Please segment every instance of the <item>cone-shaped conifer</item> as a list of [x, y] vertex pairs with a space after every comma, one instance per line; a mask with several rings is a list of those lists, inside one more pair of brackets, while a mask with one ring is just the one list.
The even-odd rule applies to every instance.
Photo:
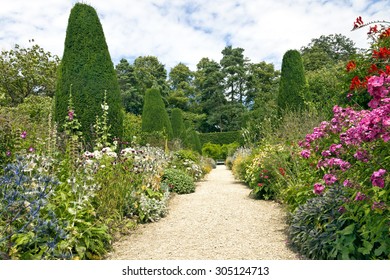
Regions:
[[169, 139], [171, 139], [173, 134], [172, 129], [171, 123], [159, 90], [155, 88], [146, 90], [144, 99], [144, 103], [142, 115], [142, 131], [147, 133], [160, 132], [165, 132]]
[[55, 118], [61, 128], [67, 114], [67, 107], [70, 89], [71, 89], [74, 103], [74, 108], [78, 115], [79, 120], [82, 126], [83, 135], [85, 136], [85, 142], [91, 147], [94, 133], [93, 128], [97, 115], [102, 115], [103, 111], [101, 105], [103, 101], [105, 91], [107, 92], [108, 118], [109, 132], [113, 138], [122, 136], [122, 125], [123, 117], [121, 109], [121, 104], [120, 93], [116, 74], [113, 63], [110, 56], [101, 24], [95, 9], [87, 4], [77, 3], [72, 9], [69, 17], [63, 55], [59, 71], [55, 100]]
[[279, 92], [277, 101], [280, 113], [286, 110], [292, 110], [296, 111], [300, 110], [304, 108], [304, 98], [305, 92], [307, 88], [303, 64], [302, 59], [300, 53], [296, 50], [289, 50], [283, 56], [281, 72], [281, 77], [279, 87]]

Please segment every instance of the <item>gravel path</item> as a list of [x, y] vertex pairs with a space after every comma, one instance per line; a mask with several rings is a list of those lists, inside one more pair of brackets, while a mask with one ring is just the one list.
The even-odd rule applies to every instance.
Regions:
[[179, 260], [214, 259], [223, 260], [235, 259], [239, 260], [259, 259], [276, 260], [299, 259], [296, 255], [287, 248], [285, 243], [286, 237], [283, 232], [286, 226], [284, 221], [285, 215], [280, 206], [274, 202], [254, 200], [248, 197], [250, 190], [244, 185], [234, 180], [231, 172], [222, 165], [213, 170], [207, 177], [205, 181], [197, 183], [196, 193], [185, 195], [175, 195], [170, 202], [168, 216], [155, 223], [141, 225], [131, 235], [124, 237], [114, 244], [114, 251], [107, 256], [108, 259], [145, 260], [151, 259], [160, 260], [166, 260], [170, 259]]

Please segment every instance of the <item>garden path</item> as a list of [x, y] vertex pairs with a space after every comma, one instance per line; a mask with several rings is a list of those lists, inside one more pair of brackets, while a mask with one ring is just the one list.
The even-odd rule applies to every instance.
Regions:
[[255, 200], [248, 197], [250, 190], [244, 185], [234, 180], [232, 173], [223, 165], [219, 165], [203, 181], [198, 183], [195, 193], [184, 195], [176, 195], [170, 200], [169, 213], [166, 217], [155, 223], [140, 225], [134, 232], [115, 243], [113, 252], [109, 253], [106, 259], [146, 260], [150, 259], [161, 260], [173, 259], [178, 260], [212, 259], [225, 260], [234, 259], [238, 260], [251, 259], [285, 260], [290, 259], [298, 259], [297, 255], [286, 247], [286, 237], [284, 231], [286, 227], [284, 212], [276, 202]]

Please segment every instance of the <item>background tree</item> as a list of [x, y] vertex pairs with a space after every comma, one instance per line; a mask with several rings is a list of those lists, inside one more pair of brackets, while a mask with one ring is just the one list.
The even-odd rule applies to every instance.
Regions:
[[102, 27], [95, 9], [88, 5], [80, 3], [76, 3], [72, 9], [69, 18], [66, 34], [64, 52], [60, 68], [55, 101], [55, 118], [61, 128], [67, 114], [67, 107], [70, 90], [72, 91], [74, 106], [81, 124], [86, 143], [90, 146], [93, 138], [93, 132], [92, 128], [96, 119], [96, 115], [102, 115], [102, 110], [101, 105], [103, 101], [104, 92], [107, 91], [108, 115], [111, 136], [119, 138], [122, 134], [122, 126], [123, 116], [122, 116], [120, 95], [117, 77], [108, 49]]
[[141, 115], [142, 113], [143, 99], [144, 93], [140, 91], [138, 86], [138, 82], [135, 76], [135, 69], [134, 65], [130, 64], [126, 59], [121, 59], [119, 63], [117, 64], [116, 69], [120, 91], [122, 99], [122, 102], [126, 112], [131, 113], [137, 115]]
[[244, 58], [243, 54], [244, 50], [243, 48], [234, 48], [231, 46], [226, 46], [222, 51], [223, 56], [220, 62], [224, 76], [225, 95], [231, 102], [235, 101], [239, 101], [242, 105], [245, 100], [246, 96], [247, 68], [248, 59]]
[[304, 108], [304, 99], [305, 93], [307, 89], [307, 84], [303, 65], [302, 60], [300, 53], [296, 50], [288, 50], [283, 57], [281, 71], [281, 75], [279, 87], [279, 92], [277, 100], [279, 115], [286, 110], [300, 110]]
[[14, 49], [7, 51], [2, 51], [0, 58], [0, 100], [2, 94], [4, 95], [5, 103], [9, 103], [12, 106], [22, 103], [24, 99], [30, 95], [53, 96], [55, 91], [55, 87], [57, 78], [57, 70], [60, 59], [57, 56], [53, 55], [37, 45], [26, 48], [21, 48], [19, 45], [15, 45]]
[[[195, 78], [194, 82], [196, 89], [196, 94], [197, 102], [199, 105], [197, 112], [205, 114], [206, 116], [210, 116], [212, 112], [218, 113], [216, 109], [227, 102], [224, 95], [223, 78], [224, 78], [220, 65], [216, 62], [207, 58], [202, 58], [197, 65], [197, 70], [195, 73]], [[219, 131], [218, 122], [214, 122], [209, 119], [205, 119], [199, 128], [201, 132], [208, 132]], [[215, 118], [216, 120], [219, 118]]]
[[194, 76], [191, 70], [183, 63], [179, 63], [178, 65], [174, 66], [171, 70], [169, 74], [169, 79], [168, 84], [169, 82], [170, 91], [169, 95], [167, 99], [170, 108], [179, 108], [183, 110], [188, 111], [191, 104], [189, 103], [194, 103], [195, 95], [195, 89], [193, 83]]
[[168, 138], [171, 139], [173, 135], [171, 123], [159, 90], [156, 88], [152, 88], [147, 90], [145, 94], [143, 110], [142, 117], [142, 131], [147, 133], [151, 133], [158, 132], [165, 133]]
[[167, 72], [164, 65], [160, 62], [157, 57], [153, 56], [141, 56], [136, 58], [134, 62], [134, 73], [137, 83], [138, 92], [144, 95], [147, 89], [154, 87], [159, 89], [163, 97], [166, 97], [168, 93], [167, 76]]
[[335, 34], [331, 35], [323, 35], [316, 39], [312, 39], [310, 43], [306, 46], [301, 48], [301, 53], [304, 65], [305, 70], [308, 71], [316, 70], [330, 65], [334, 65], [341, 61], [347, 61], [352, 55], [356, 54], [357, 50], [353, 41], [345, 36], [340, 34]]

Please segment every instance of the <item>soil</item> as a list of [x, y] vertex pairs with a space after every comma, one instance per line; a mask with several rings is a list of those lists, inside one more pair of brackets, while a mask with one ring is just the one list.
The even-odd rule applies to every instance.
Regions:
[[168, 215], [157, 222], [141, 225], [129, 235], [123, 237], [113, 245], [113, 251], [107, 255], [107, 259], [116, 260], [265, 260], [282, 260], [299, 259], [297, 255], [286, 247], [286, 214], [280, 205], [272, 201], [255, 200], [249, 197], [250, 190], [243, 184], [235, 180], [231, 172], [223, 165], [219, 165], [202, 181], [197, 183], [196, 192], [191, 194], [181, 195], [175, 195], [170, 201]]

